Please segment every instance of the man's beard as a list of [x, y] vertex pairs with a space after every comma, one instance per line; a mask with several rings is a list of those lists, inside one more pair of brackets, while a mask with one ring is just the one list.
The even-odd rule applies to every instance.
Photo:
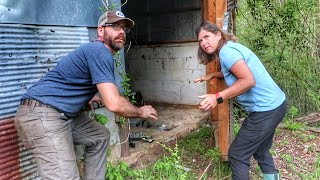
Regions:
[[113, 39], [107, 38], [105, 36], [104, 41], [104, 42], [108, 44], [110, 48], [114, 50], [116, 52], [120, 50], [120, 49], [124, 47], [124, 43], [117, 43], [115, 40], [119, 38], [121, 38], [125, 41], [123, 42], [126, 42], [126, 38], [122, 36], [120, 37], [121, 36], [117, 36]]

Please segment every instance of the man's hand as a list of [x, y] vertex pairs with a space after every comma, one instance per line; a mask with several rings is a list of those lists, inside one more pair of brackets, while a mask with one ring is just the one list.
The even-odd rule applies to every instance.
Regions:
[[142, 114], [141, 118], [147, 119], [149, 118], [157, 120], [158, 119], [157, 116], [158, 116], [156, 111], [152, 106], [148, 105], [145, 105], [139, 108], [142, 110]]
[[98, 104], [98, 108], [99, 107], [103, 105], [103, 103], [102, 99], [99, 94], [96, 94], [88, 103], [91, 109], [94, 109], [95, 108], [93, 102], [94, 104], [94, 102]]

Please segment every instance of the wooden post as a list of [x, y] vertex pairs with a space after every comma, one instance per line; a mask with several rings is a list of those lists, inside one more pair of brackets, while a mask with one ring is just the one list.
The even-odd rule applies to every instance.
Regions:
[[119, 137], [121, 145], [121, 157], [128, 157], [130, 155], [129, 150], [129, 122], [127, 118], [126, 117], [126, 122], [124, 124], [120, 124], [120, 116], [116, 114], [115, 115], [115, 120], [119, 127]]
[[[222, 156], [222, 160], [227, 160], [228, 151], [230, 143], [229, 140], [230, 133], [229, 122], [229, 103], [227, 99], [224, 102], [212, 110], [212, 120], [217, 121], [217, 139], [216, 139], [218, 147], [220, 151]], [[224, 14], [227, 9], [227, 0], [203, 0], [203, 17], [204, 19], [217, 24], [221, 29], [223, 24]], [[214, 79], [207, 83], [207, 93], [212, 94], [221, 91], [227, 87], [223, 79]], [[221, 70], [221, 66], [215, 61], [208, 64], [207, 63], [206, 72], [208, 74], [219, 71]]]

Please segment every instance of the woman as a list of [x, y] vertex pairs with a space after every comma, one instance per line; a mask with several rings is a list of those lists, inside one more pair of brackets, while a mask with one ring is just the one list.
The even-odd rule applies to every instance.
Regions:
[[250, 157], [252, 156], [257, 160], [265, 180], [279, 179], [279, 174], [274, 164], [273, 158], [269, 152], [272, 145], [274, 133], [277, 126], [285, 116], [286, 110], [286, 98], [284, 93], [273, 80], [257, 56], [251, 50], [237, 42], [236, 37], [230, 34], [224, 32], [215, 25], [205, 20], [197, 29], [196, 33], [199, 43], [198, 58], [201, 64], [206, 64], [217, 58], [220, 60], [221, 72], [220, 72], [196, 79], [195, 82], [199, 82], [213, 78], [217, 78], [224, 77], [228, 87], [224, 90], [215, 94], [207, 94], [198, 97], [204, 100], [200, 103], [200, 109], [204, 110], [208, 110], [227, 99], [237, 97], [239, 102], [249, 114], [244, 121], [240, 130], [231, 145], [229, 149], [228, 157], [232, 172], [232, 179], [237, 180], [242, 180], [249, 179]]

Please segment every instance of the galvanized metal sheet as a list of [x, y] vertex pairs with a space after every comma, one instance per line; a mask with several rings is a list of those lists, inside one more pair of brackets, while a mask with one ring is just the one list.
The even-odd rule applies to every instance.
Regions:
[[26, 149], [19, 141], [16, 129], [15, 128], [13, 119], [8, 119], [0, 121], [0, 180], [17, 179], [40, 179], [36, 164], [31, 152]]
[[0, 24], [0, 106], [0, 119], [14, 116], [21, 97], [32, 84], [37, 81], [54, 66], [56, 65], [59, 60], [81, 44], [89, 41], [88, 28], [84, 27], [69, 27], [47, 26], [18, 25], [10, 24]]
[[26, 24], [49, 25], [79, 26], [95, 27], [97, 26], [97, 22], [102, 12], [100, 8], [103, 7], [102, 0], [85, 0], [81, 1], [77, 0], [67, 0], [69, 1], [61, 0], [0, 0], [0, 23], [17, 23]]

